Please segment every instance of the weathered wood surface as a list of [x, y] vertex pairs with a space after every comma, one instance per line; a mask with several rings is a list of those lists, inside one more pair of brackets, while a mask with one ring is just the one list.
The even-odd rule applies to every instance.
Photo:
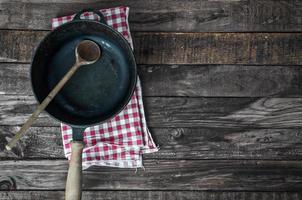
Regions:
[[[198, 97], [202, 96], [207, 97], [249, 97], [286, 96], [284, 97], [294, 96], [298, 97], [302, 96], [302, 87], [301, 83], [302, 77], [302, 70], [301, 66], [256, 66], [234, 65], [151, 65], [147, 65], [143, 66], [139, 66], [139, 74], [142, 81], [144, 96], [181, 96]], [[8, 80], [9, 83], [14, 82]], [[13, 79], [18, 81], [18, 78]], [[15, 91], [18, 91], [17, 86]]]
[[[259, 65], [263, 64], [274, 65], [298, 65], [302, 63], [302, 33], [165, 33], [139, 32], [133, 34], [136, 60], [140, 64], [248, 64], [252, 65], [255, 64]], [[35, 48], [42, 39], [49, 31], [27, 31], [5, 30], [0, 30], [0, 42], [2, 51], [0, 53], [0, 61], [5, 62], [30, 62]]]
[[[230, 128], [302, 128], [302, 98], [198, 98], [176, 97], [146, 97], [144, 99], [148, 122], [151, 127], [195, 127]], [[21, 125], [33, 111], [36, 106], [36, 102], [33, 96], [0, 95], [0, 125]], [[35, 126], [56, 126], [58, 122], [42, 113], [35, 123]]]
[[[144, 155], [144, 159], [252, 159], [295, 160], [302, 159], [302, 129], [236, 129], [216, 129], [194, 128], [151, 128], [152, 134], [160, 148], [159, 152]], [[5, 159], [10, 159], [14, 158], [18, 159], [41, 158], [47, 159], [52, 158], [64, 158], [63, 146], [59, 127], [32, 127], [11, 152], [4, 149], [6, 143], [17, 131], [21, 127], [11, 126], [0, 126], [0, 158]]]
[[[302, 199], [302, 194], [297, 192], [225, 192], [183, 191], [83, 191], [83, 200], [149, 200], [166, 200], [170, 199], [177, 200], [298, 200]], [[49, 199], [64, 200], [64, 192], [62, 191], [0, 191], [0, 200], [21, 200], [45, 200]]]
[[61, 134], [59, 125], [59, 123], [57, 127], [31, 127], [28, 131], [11, 151], [8, 151], [4, 148], [8, 141], [21, 127], [13, 126], [0, 126], [0, 159], [15, 158], [24, 158], [22, 159], [31, 158], [44, 158], [48, 159], [53, 158], [64, 158], [64, 154]]
[[[43, 191], [26, 191], [0, 192], [0, 199], [62, 199], [64, 191], [68, 165], [63, 153], [61, 136], [57, 122], [50, 118], [44, 113], [12, 152], [4, 151], [4, 146], [35, 108], [36, 102], [31, 95], [28, 73], [29, 66], [34, 50], [50, 28], [50, 18], [73, 13], [83, 8], [101, 8], [122, 5], [131, 6], [130, 22], [135, 48], [135, 55], [139, 64], [139, 73], [142, 80], [148, 123], [155, 139], [161, 148], [160, 152], [144, 156], [146, 171], [140, 170], [135, 175], [134, 170], [95, 167], [84, 172], [84, 190], [97, 190], [84, 192], [84, 199], [233, 199], [237, 200], [302, 199], [301, 193], [275, 192], [269, 191], [301, 191], [302, 185], [302, 100], [301, 96], [302, 32], [302, 1], [292, 0], [264, 0], [189, 1], [173, 0], [164, 1], [156, 0], [139, 3], [135, 0], [119, 1], [87, 1], [69, 0], [65, 1], [27, 0], [17, 1], [1, 0], [0, 8], [0, 111], [0, 190], [45, 190]], [[201, 190], [213, 190], [218, 192], [205, 192]], [[246, 192], [248, 191], [268, 191], [266, 192]]]
[[301, 31], [302, 27], [301, 20], [301, 2], [297, 0], [280, 0], [276, 1], [272, 0], [250, 0], [202, 1], [196, 0], [183, 2], [182, 0], [169, 0], [163, 1], [159, 0], [147, 1], [138, 4], [136, 0], [131, 0], [123, 1], [119, 0], [115, 1], [95, 1], [91, 0], [83, 2], [76, 0], [72, 0], [64, 1], [54, 0], [50, 2], [46, 0], [34, 1], [18, 1], [2, 0], [0, 4], [0, 28], [9, 29], [50, 29], [50, 20], [54, 17], [72, 14], [84, 8], [105, 8], [123, 5], [130, 7], [130, 24], [131, 30], [138, 31], [184, 31], [188, 32], [197, 31], [274, 31], [278, 32], [283, 31]]
[[[144, 160], [145, 171], [140, 169], [136, 174], [134, 169], [119, 169], [100, 167], [93, 167], [83, 173], [83, 190], [102, 190], [106, 189], [115, 190], [222, 190], [251, 191], [300, 191], [302, 186], [302, 163], [299, 161], [256, 161], [250, 160], [246, 161], [240, 160]], [[44, 160], [24, 161], [1, 161], [0, 166], [1, 170], [0, 175], [3, 184], [7, 186], [8, 182], [15, 183], [13, 186], [18, 190], [64, 190], [65, 186], [68, 164], [67, 160]]]
[[[138, 65], [138, 71], [143, 84], [143, 96], [171, 96], [210, 97], [263, 97], [270, 96], [287, 97], [291, 96], [302, 97], [302, 68], [299, 66], [256, 66], [234, 65]], [[0, 94], [32, 95], [29, 74], [30, 64], [0, 63]]]
[[134, 35], [134, 44], [136, 48], [136, 56], [138, 63], [155, 64], [272, 64], [270, 65], [277, 64], [287, 65], [294, 64], [301, 64], [302, 59], [302, 33], [292, 34], [294, 33], [192, 33], [188, 34], [182, 33], [138, 33]]

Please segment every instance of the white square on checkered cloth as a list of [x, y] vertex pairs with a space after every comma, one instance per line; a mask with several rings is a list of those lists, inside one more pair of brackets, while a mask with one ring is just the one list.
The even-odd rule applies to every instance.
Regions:
[[[130, 101], [123, 111], [107, 122], [99, 125], [87, 128], [84, 133], [84, 137], [85, 147], [83, 151], [83, 170], [93, 165], [126, 168], [133, 168], [142, 167], [142, 154], [147, 153], [156, 152], [158, 150], [147, 127], [143, 106], [141, 85], [138, 77], [136, 88]], [[108, 24], [121, 33], [133, 48], [133, 46], [128, 21], [129, 8], [121, 6], [107, 9], [101, 9], [100, 11], [104, 16]], [[67, 125], [61, 123], [61, 129], [65, 155], [69, 159], [71, 154], [70, 143], [72, 136], [72, 129]], [[53, 29], [72, 20], [75, 15], [61, 17], [52, 19], [52, 27]], [[99, 17], [89, 12], [85, 12], [80, 18], [86, 19], [97, 20]]]

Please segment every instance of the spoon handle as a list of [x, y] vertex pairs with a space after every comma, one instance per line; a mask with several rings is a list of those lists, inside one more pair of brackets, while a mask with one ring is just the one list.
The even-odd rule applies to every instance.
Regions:
[[80, 63], [79, 65], [77, 61], [71, 68], [64, 76], [43, 101], [37, 108], [34, 112], [26, 122], [16, 134], [12, 139], [6, 146], [7, 151], [8, 150], [11, 150], [16, 144], [18, 141], [34, 122], [38, 117], [39, 115], [47, 106], [52, 100], [55, 96], [62, 88], [66, 83], [73, 75], [80, 66]]

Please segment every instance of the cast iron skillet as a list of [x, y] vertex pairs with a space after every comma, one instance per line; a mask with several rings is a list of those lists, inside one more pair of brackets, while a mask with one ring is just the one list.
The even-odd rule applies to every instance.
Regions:
[[[71, 126], [73, 131], [73, 141], [83, 141], [83, 132], [87, 127], [104, 122], [119, 113], [128, 103], [133, 93], [136, 83], [137, 72], [135, 59], [131, 48], [122, 35], [106, 24], [104, 17], [99, 11], [92, 11], [100, 17], [100, 21], [84, 20], [80, 20], [82, 13], [93, 10], [89, 9], [78, 13], [71, 22], [62, 25], [51, 32], [45, 37], [36, 50], [31, 66], [31, 80], [33, 91], [37, 101], [41, 103], [51, 90], [71, 67], [75, 60], [75, 48], [79, 41], [86, 39], [91, 40], [97, 43], [101, 50], [101, 56], [99, 60], [90, 66], [84, 66], [80, 68], [46, 108], [46, 112], [55, 119]], [[77, 158], [81, 160], [81, 156], [83, 145], [81, 142], [72, 142], [72, 148], [73, 154], [77, 153]], [[69, 190], [68, 181], [74, 176], [70, 174], [73, 161], [73, 155], [70, 162], [70, 168], [67, 180], [66, 191], [66, 199], [70, 198], [77, 199], [78, 197], [68, 197]], [[81, 196], [75, 192], [81, 190], [81, 188], [73, 189], [77, 187], [81, 187], [81, 183], [77, 186], [71, 186], [73, 194]], [[71, 182], [78, 182], [74, 180]]]

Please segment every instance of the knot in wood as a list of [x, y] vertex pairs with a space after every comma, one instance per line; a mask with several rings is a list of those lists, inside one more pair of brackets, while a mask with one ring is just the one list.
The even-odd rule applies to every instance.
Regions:
[[0, 190], [14, 190], [16, 189], [16, 185], [15, 180], [11, 177], [0, 177]]
[[181, 129], [176, 129], [172, 131], [171, 136], [176, 139], [178, 138], [182, 138], [183, 136], [183, 131], [185, 130]]

